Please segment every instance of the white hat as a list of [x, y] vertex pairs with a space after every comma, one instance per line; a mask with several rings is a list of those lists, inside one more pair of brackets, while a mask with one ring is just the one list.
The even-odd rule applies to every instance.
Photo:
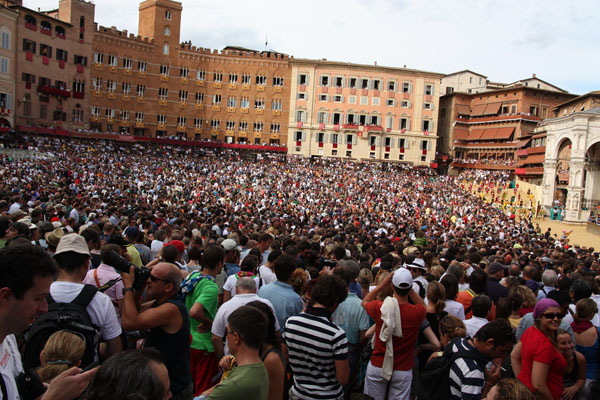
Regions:
[[405, 268], [398, 268], [394, 273], [392, 280], [394, 286], [400, 289], [407, 289], [412, 287], [413, 281], [412, 276], [409, 270]]
[[73, 234], [68, 234], [62, 237], [59, 242], [56, 250], [55, 255], [62, 253], [71, 251], [77, 253], [86, 255], [90, 255], [89, 249], [86, 242], [84, 238], [78, 234], [72, 233]]
[[416, 268], [424, 270], [426, 270], [425, 263], [423, 259], [419, 258], [415, 258], [411, 263], [404, 265], [408, 268]]
[[236, 241], [232, 239], [225, 239], [221, 244], [221, 245], [225, 250], [226, 251], [231, 251], [237, 248], [237, 246], [238, 246]]

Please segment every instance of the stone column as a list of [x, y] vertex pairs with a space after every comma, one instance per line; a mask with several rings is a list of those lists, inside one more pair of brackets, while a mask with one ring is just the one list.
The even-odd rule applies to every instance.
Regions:
[[581, 207], [585, 189], [584, 188], [584, 179], [585, 163], [581, 158], [571, 159], [570, 166], [570, 171], [568, 191], [566, 205], [566, 216], [565, 220], [571, 222], [580, 222], [582, 218]]
[[547, 214], [548, 213], [553, 204], [556, 188], [555, 180], [557, 172], [557, 159], [550, 159], [546, 158], [544, 164], [544, 172], [542, 190], [542, 196], [541, 203]]

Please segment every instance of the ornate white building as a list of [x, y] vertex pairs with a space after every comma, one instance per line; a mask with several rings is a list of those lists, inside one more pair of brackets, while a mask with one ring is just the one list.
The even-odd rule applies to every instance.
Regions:
[[568, 222], [586, 222], [591, 210], [597, 210], [600, 205], [600, 93], [593, 92], [569, 101], [557, 107], [555, 111], [556, 117], [544, 120], [534, 133], [546, 133], [547, 139], [545, 156], [543, 186], [543, 207], [548, 210], [558, 203], [563, 206], [565, 211], [564, 220]]

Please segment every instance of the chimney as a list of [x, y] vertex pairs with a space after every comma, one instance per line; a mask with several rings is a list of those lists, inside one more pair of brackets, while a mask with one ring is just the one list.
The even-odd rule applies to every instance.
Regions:
[[536, 78], [536, 74], [534, 73], [533, 72], [532, 78]]
[[374, 65], [377, 66], [377, 61], [374, 61]]

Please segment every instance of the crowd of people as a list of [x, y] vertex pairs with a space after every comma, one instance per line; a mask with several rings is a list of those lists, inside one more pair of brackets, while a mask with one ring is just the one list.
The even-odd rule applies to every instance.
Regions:
[[307, 159], [267, 153], [252, 156], [235, 151], [41, 136], [1, 138], [7, 147], [21, 148], [48, 158], [0, 157], [0, 368], [3, 399], [99, 399], [342, 399], [359, 394], [371, 399], [591, 399], [600, 387], [599, 373], [600, 279], [599, 253], [542, 230], [529, 218], [514, 218], [501, 207], [469, 192], [463, 181], [470, 178], [473, 185], [504, 184], [510, 179], [504, 172], [472, 172], [459, 178], [438, 175], [430, 169], [326, 159]]

